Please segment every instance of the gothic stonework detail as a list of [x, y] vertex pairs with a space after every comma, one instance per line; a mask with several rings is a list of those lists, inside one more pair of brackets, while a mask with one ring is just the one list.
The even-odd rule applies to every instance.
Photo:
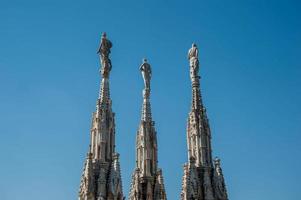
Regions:
[[106, 37], [105, 32], [102, 36], [99, 51], [102, 69], [101, 70], [102, 77], [100, 90], [96, 105], [96, 112], [93, 113], [92, 118], [92, 124], [90, 133], [91, 139], [90, 148], [85, 163], [81, 179], [79, 193], [79, 200], [123, 200], [122, 184], [119, 160], [119, 154], [115, 152], [115, 126], [114, 113], [112, 110], [112, 102], [110, 98], [109, 85], [109, 75], [112, 67], [109, 55], [112, 44]]
[[139, 128], [137, 132], [136, 143], [136, 168], [132, 176], [132, 180], [130, 189], [129, 200], [166, 200], [166, 196], [162, 172], [162, 170], [158, 168], [157, 163], [158, 163], [157, 148], [157, 134], [155, 128], [155, 123], [152, 119], [151, 113], [150, 96], [150, 92], [151, 68], [146, 59], [144, 59], [142, 64], [140, 68], [144, 81], [145, 85], [143, 92], [143, 96], [142, 115], [140, 124]]
[[[92, 115], [92, 121], [90, 133], [90, 147], [86, 157], [80, 183], [79, 194], [79, 200], [124, 200], [119, 159], [119, 155], [115, 150], [115, 114], [112, 110], [112, 101], [110, 97], [109, 80], [112, 65], [110, 57], [112, 42], [108, 40], [105, 33], [101, 37], [100, 46], [97, 53], [99, 54], [101, 66], [101, 81], [99, 95], [96, 104], [96, 110]], [[188, 162], [184, 164], [183, 171], [181, 200], [228, 200], [228, 197], [220, 159], [216, 157], [214, 160], [212, 157], [211, 134], [208, 117], [201, 96], [199, 71], [200, 67], [198, 55], [199, 55], [197, 45], [193, 43], [188, 53], [192, 93], [191, 109], [188, 116], [186, 137], [187, 141], [188, 155]], [[158, 156], [157, 133], [155, 127], [155, 123], [152, 118], [150, 98], [152, 73], [151, 66], [144, 58], [140, 68], [144, 82], [142, 110], [140, 122], [136, 137], [136, 166], [132, 176], [129, 195], [129, 200], [167, 200], [162, 171], [158, 166]]]
[[198, 49], [195, 43], [192, 46], [188, 53], [188, 57], [190, 66], [190, 74], [192, 85], [192, 96], [191, 111], [190, 111], [187, 123], [187, 136], [188, 158], [188, 163], [184, 165], [184, 172], [182, 184], [181, 200], [228, 200], [227, 192], [223, 175], [220, 163], [220, 159], [217, 158], [213, 161], [212, 157], [211, 136], [209, 121], [207, 117], [206, 110], [203, 104], [200, 89], [200, 76], [198, 75], [199, 69]]

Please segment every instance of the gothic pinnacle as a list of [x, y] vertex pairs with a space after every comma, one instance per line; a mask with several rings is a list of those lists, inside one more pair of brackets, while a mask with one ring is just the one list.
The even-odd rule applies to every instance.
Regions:
[[143, 59], [143, 62], [140, 68], [144, 81], [143, 98], [142, 117], [136, 137], [136, 168], [133, 173], [130, 191], [129, 200], [166, 200], [166, 196], [162, 172], [158, 167], [157, 144], [157, 135], [154, 124], [151, 117], [150, 97], [150, 93], [151, 67], [148, 63], [146, 59]]
[[215, 160], [213, 165], [212, 157], [211, 138], [211, 133], [208, 119], [206, 113], [205, 107], [203, 105], [200, 89], [199, 63], [197, 46], [193, 43], [188, 53], [188, 56], [190, 68], [190, 76], [192, 84], [192, 99], [191, 110], [187, 122], [187, 132], [188, 162], [184, 167], [184, 172], [182, 184], [181, 200], [227, 200], [227, 194], [219, 159]]
[[101, 67], [101, 73], [102, 75], [99, 96], [97, 100], [96, 109], [92, 116], [92, 125], [90, 135], [90, 144], [89, 153], [86, 159], [86, 164], [85, 164], [81, 180], [79, 194], [79, 200], [93, 200], [106, 199], [123, 200], [122, 184], [119, 160], [118, 159], [119, 155], [115, 151], [115, 114], [112, 110], [112, 105], [109, 92], [109, 74], [112, 67], [110, 57], [109, 59], [110, 50], [112, 43], [107, 38], [105, 32], [101, 39], [101, 44], [97, 53], [100, 54]]

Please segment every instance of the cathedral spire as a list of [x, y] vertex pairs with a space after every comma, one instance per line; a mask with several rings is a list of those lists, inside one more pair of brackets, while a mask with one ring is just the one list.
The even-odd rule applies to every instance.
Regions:
[[228, 200], [223, 177], [219, 163], [219, 161], [213, 165], [212, 157], [211, 138], [211, 132], [205, 108], [202, 101], [200, 86], [199, 65], [198, 50], [197, 45], [193, 43], [188, 53], [188, 57], [190, 65], [190, 74], [192, 90], [192, 98], [191, 109], [187, 123], [187, 133], [188, 163], [184, 167], [184, 172], [181, 197], [182, 200]]
[[166, 200], [166, 196], [163, 179], [162, 170], [158, 168], [157, 141], [157, 134], [155, 128], [155, 124], [152, 120], [151, 114], [150, 97], [150, 82], [152, 73], [151, 70], [151, 66], [148, 64], [145, 58], [140, 68], [144, 81], [143, 99], [142, 112], [141, 120], [139, 128], [137, 132], [136, 143], [136, 168], [133, 173], [131, 186], [129, 198], [131, 200]]
[[106, 34], [103, 32], [101, 39], [101, 43], [97, 53], [100, 55], [101, 67], [101, 74], [102, 76], [99, 95], [96, 105], [96, 112], [94, 112], [92, 116], [91, 139], [90, 147], [88, 156], [82, 177], [79, 194], [79, 200], [95, 200], [106, 199], [123, 200], [122, 185], [118, 155], [115, 151], [115, 114], [112, 110], [112, 103], [110, 98], [109, 83], [109, 76], [112, 68], [111, 61], [109, 56], [112, 45], [111, 41], [107, 39]]
[[197, 166], [212, 166], [211, 149], [211, 136], [210, 129], [206, 113], [206, 110], [203, 105], [200, 87], [199, 65], [198, 50], [197, 45], [193, 43], [191, 48], [188, 53], [188, 57], [190, 65], [190, 74], [192, 90], [192, 97], [191, 110], [189, 114], [188, 133], [189, 138], [188, 143], [188, 159], [194, 158]]

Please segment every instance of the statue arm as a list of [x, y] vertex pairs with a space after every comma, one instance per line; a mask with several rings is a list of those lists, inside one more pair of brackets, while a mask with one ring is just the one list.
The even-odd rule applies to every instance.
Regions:
[[101, 52], [101, 43], [98, 49], [97, 54], [100, 54]]

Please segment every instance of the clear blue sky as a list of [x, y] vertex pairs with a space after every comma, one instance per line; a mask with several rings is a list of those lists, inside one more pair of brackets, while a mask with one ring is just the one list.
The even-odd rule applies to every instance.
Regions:
[[113, 109], [116, 113], [117, 150], [121, 155], [121, 162], [124, 192], [128, 196], [131, 173], [135, 165], [135, 136], [140, 118], [143, 82], [138, 68], [143, 57], [147, 57], [153, 69], [152, 92], [152, 110], [158, 134], [159, 148], [159, 164], [163, 169], [168, 198], [172, 200], [179, 199], [183, 165], [186, 160], [186, 121], [189, 110], [191, 94], [188, 64], [186, 54], [192, 42], [197, 42], [200, 52], [203, 99], [208, 111], [213, 135], [213, 154], [221, 157], [230, 200], [300, 200], [301, 136], [301, 78], [301, 1], [279, 0], [177, 1], [166, 0], [146, 1], [57, 0], [45, 1], [10, 1], [0, 0], [0, 138], [0, 200], [70, 200], [76, 198], [85, 155], [88, 149], [91, 114], [94, 110], [99, 88], [99, 60], [96, 54], [101, 32], [106, 31], [113, 44], [112, 54], [111, 91]]

